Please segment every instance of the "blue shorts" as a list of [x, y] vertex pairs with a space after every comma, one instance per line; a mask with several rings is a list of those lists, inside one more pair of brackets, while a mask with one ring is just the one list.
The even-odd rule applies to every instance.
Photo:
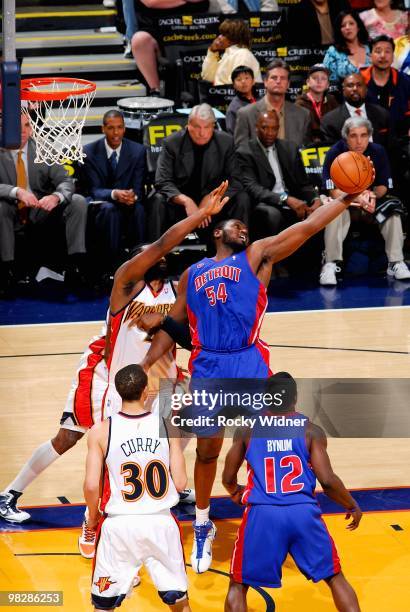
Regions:
[[189, 367], [192, 378], [214, 378], [218, 379], [231, 378], [266, 378], [271, 374], [269, 366], [269, 347], [259, 339], [256, 343], [242, 349], [229, 352], [220, 352], [199, 348], [193, 349], [189, 363]]
[[241, 524], [239, 528], [231, 562], [231, 575], [236, 582], [253, 586], [262, 586], [276, 588], [281, 587], [282, 566], [289, 552], [297, 566], [307, 579], [317, 582], [341, 572], [340, 561], [333, 541], [322, 518], [319, 506], [315, 502], [289, 505], [250, 505], [246, 507]]

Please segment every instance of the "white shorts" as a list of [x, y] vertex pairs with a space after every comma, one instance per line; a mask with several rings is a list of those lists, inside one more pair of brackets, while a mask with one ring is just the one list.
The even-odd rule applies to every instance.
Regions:
[[95, 423], [102, 420], [102, 405], [108, 382], [108, 369], [105, 361], [103, 357], [105, 341], [105, 337], [99, 337], [94, 339], [82, 356], [79, 363], [76, 375], [72, 382], [63, 413], [60, 422], [61, 427], [67, 429], [84, 433]]
[[103, 522], [96, 550], [95, 565], [92, 581], [92, 601], [95, 606], [104, 609], [108, 609], [118, 606], [126, 596], [131, 594], [133, 579], [144, 564], [155, 586], [158, 591], [179, 591], [185, 593], [188, 587], [182, 543], [178, 523], [168, 510], [157, 514], [143, 515], [129, 515], [109, 516]]

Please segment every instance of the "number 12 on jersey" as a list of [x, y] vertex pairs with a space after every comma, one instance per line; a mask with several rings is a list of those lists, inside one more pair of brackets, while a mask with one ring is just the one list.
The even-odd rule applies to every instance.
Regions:
[[[304, 483], [294, 483], [293, 481], [303, 473], [303, 467], [300, 458], [296, 455], [289, 455], [281, 457], [279, 464], [281, 468], [291, 468], [281, 479], [280, 484], [280, 492], [284, 494], [301, 491], [304, 487]], [[269, 494], [275, 494], [278, 492], [277, 481], [275, 457], [265, 457], [264, 461], [265, 469], [265, 482], [266, 492]]]
[[217, 300], [222, 301], [220, 302], [225, 303], [228, 297], [227, 291], [226, 290], [226, 286], [224, 282], [221, 282], [218, 286], [215, 294], [215, 288], [213, 285], [206, 288], [205, 291], [207, 296], [209, 300], [209, 306], [215, 306]]

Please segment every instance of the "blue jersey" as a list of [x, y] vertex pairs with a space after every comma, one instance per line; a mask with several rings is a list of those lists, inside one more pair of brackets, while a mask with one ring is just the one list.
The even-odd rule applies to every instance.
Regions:
[[310, 465], [310, 456], [306, 445], [305, 434], [309, 419], [302, 414], [295, 412], [281, 415], [272, 415], [268, 413], [259, 416], [257, 427], [252, 431], [245, 457], [248, 465], [248, 480], [242, 501], [249, 504], [288, 505], [306, 503], [317, 503], [314, 494], [316, 477]]
[[248, 260], [246, 250], [218, 261], [207, 257], [189, 268], [187, 298], [187, 308], [193, 346], [201, 349], [227, 353], [247, 348], [258, 341], [260, 328], [267, 305], [266, 289], [251, 269]]

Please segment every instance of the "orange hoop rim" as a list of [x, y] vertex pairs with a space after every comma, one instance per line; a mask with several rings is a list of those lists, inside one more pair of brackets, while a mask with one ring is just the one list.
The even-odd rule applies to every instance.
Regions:
[[[79, 96], [91, 93], [96, 90], [96, 84], [90, 81], [83, 79], [57, 76], [55, 77], [51, 77], [29, 78], [21, 80], [21, 99], [27, 101], [49, 101], [64, 100], [71, 96]], [[35, 86], [36, 87], [55, 84], [53, 83], [60, 83], [79, 84], [81, 88], [72, 90], [56, 91], [41, 91], [31, 90], [31, 87]]]

